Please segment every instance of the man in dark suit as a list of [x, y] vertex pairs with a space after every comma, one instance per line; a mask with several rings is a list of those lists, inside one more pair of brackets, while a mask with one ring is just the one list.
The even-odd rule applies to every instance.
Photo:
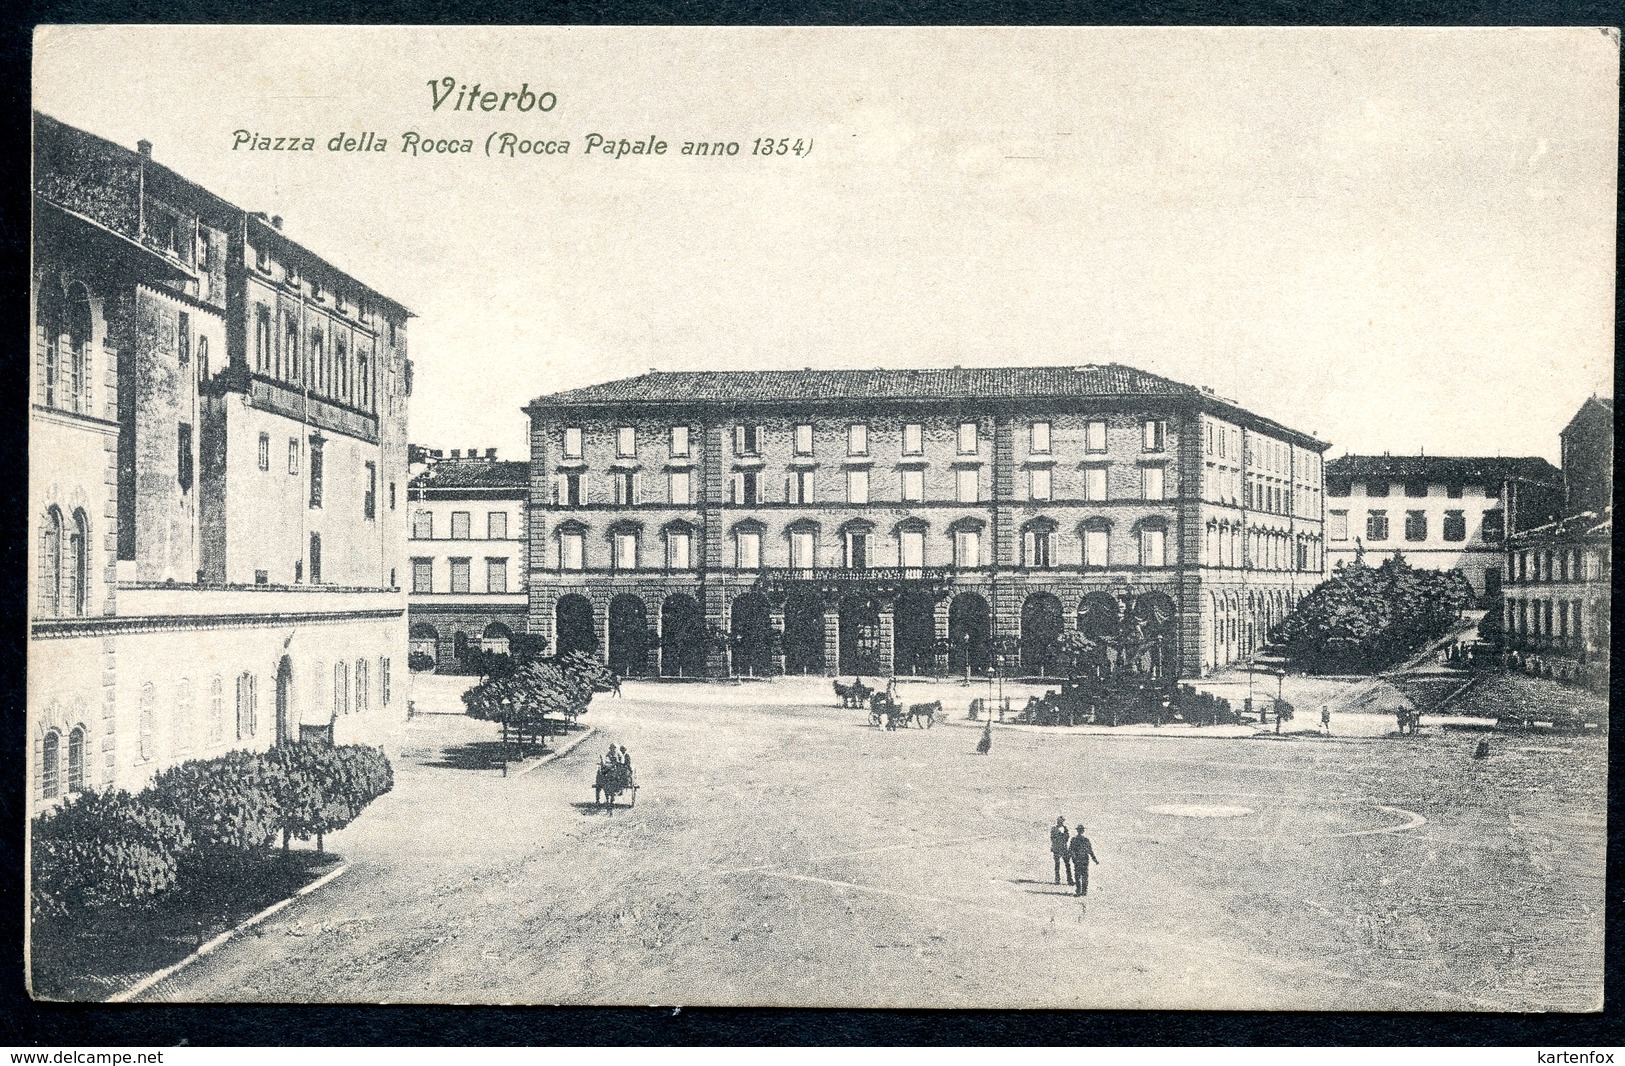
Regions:
[[1072, 862], [1068, 849], [1069, 839], [1069, 832], [1065, 824], [1064, 816], [1060, 816], [1050, 831], [1050, 844], [1054, 866], [1054, 884], [1061, 884], [1061, 875], [1064, 866], [1067, 884], [1071, 886], [1074, 882]]
[[1075, 896], [1086, 896], [1088, 892], [1089, 863], [1092, 861], [1098, 864], [1098, 860], [1092, 848], [1092, 844], [1084, 833], [1084, 826], [1078, 825], [1068, 845], [1075, 885]]

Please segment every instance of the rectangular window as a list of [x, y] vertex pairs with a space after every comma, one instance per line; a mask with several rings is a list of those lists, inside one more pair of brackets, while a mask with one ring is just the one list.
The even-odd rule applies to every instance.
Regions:
[[433, 593], [432, 580], [432, 560], [427, 558], [413, 558], [412, 563], [412, 593]]
[[314, 438], [311, 441], [310, 466], [310, 494], [309, 507], [314, 508], [321, 508], [323, 499], [323, 442]]
[[690, 535], [685, 532], [673, 531], [667, 535], [667, 560], [668, 568], [675, 570], [688, 570], [691, 566], [691, 558], [690, 554], [691, 542]]
[[1486, 542], [1497, 543], [1502, 540], [1504, 533], [1504, 513], [1498, 509], [1483, 512], [1482, 537]]
[[978, 471], [974, 468], [960, 468], [956, 473], [957, 498], [959, 502], [964, 503], [978, 502]]
[[846, 566], [851, 569], [865, 569], [868, 563], [867, 556], [867, 544], [868, 534], [864, 532], [851, 532], [846, 535]]
[[192, 488], [194, 475], [194, 466], [192, 450], [192, 426], [185, 423], [179, 423], [177, 429], [177, 473], [179, 483], [183, 491], [188, 491]]
[[1107, 500], [1107, 471], [1105, 467], [1093, 466], [1084, 469], [1084, 497], [1086, 501], [1096, 502]]
[[1388, 481], [1381, 481], [1379, 482], [1368, 482], [1366, 485], [1366, 495], [1369, 497], [1388, 497], [1390, 493], [1390, 487]]
[[1104, 567], [1108, 565], [1109, 532], [1104, 528], [1091, 528], [1084, 531], [1083, 538], [1082, 564], [1086, 567]]
[[396, 503], [397, 495], [395, 482], [392, 481], [388, 483], [389, 493], [389, 509], [393, 512], [396, 508]]
[[688, 457], [690, 453], [689, 436], [689, 426], [675, 426], [670, 428], [670, 453], [672, 457], [677, 458]]
[[814, 502], [815, 480], [815, 472], [810, 470], [793, 470], [787, 479], [786, 486], [786, 503], [805, 504]]
[[486, 563], [487, 583], [487, 593], [496, 593], [507, 593], [507, 560], [502, 558], [487, 558]]
[[761, 489], [761, 479], [758, 471], [743, 471], [738, 475], [739, 481], [739, 502], [753, 504], [762, 502]]
[[1407, 510], [1405, 520], [1405, 539], [1412, 542], [1423, 541], [1427, 540], [1427, 519], [1425, 511], [1415, 510]]
[[1030, 428], [1030, 452], [1034, 454], [1049, 454], [1051, 450], [1051, 422], [1033, 422]]
[[636, 489], [636, 473], [632, 471], [616, 471], [613, 475], [615, 490], [615, 501], [616, 505], [631, 506], [637, 503]]
[[1368, 511], [1366, 523], [1366, 540], [1374, 542], [1387, 541], [1389, 533], [1388, 517], [1386, 511]]
[[1091, 421], [1086, 424], [1085, 439], [1085, 452], [1098, 454], [1107, 452], [1107, 442], [1106, 423], [1102, 421]]
[[380, 659], [380, 687], [381, 705], [386, 707], [390, 705], [392, 692], [391, 683], [391, 660], [386, 657]]
[[686, 505], [691, 504], [691, 476], [689, 471], [672, 471], [668, 476], [669, 502], [673, 504]]
[[918, 569], [923, 567], [924, 547], [924, 533], [920, 531], [904, 531], [899, 534], [900, 560], [902, 567], [909, 569]]
[[183, 367], [189, 365], [191, 356], [191, 340], [190, 317], [188, 312], [179, 312], [177, 326], [177, 347], [179, 364]]
[[742, 457], [754, 457], [760, 455], [760, 427], [756, 425], [735, 425], [735, 454]]
[[507, 538], [507, 522], [508, 516], [505, 511], [488, 512], [487, 531], [487, 539], [494, 540], [503, 540]]
[[614, 538], [614, 554], [613, 565], [618, 570], [634, 570], [637, 566], [637, 552], [638, 538], [636, 533], [630, 532], [617, 532]]
[[807, 456], [812, 455], [814, 451], [813, 425], [809, 424], [796, 424], [794, 434], [794, 450], [796, 455]]
[[809, 531], [796, 531], [791, 534], [790, 542], [791, 552], [791, 567], [798, 569], [810, 569], [814, 566], [815, 538], [813, 533]]
[[269, 434], [265, 433], [260, 433], [258, 441], [258, 468], [262, 471], [268, 471], [269, 467]]
[[1348, 515], [1347, 510], [1333, 510], [1328, 513], [1328, 538], [1332, 541], [1347, 541], [1349, 536]]
[[760, 534], [753, 531], [742, 531], [736, 534], [736, 565], [741, 569], [753, 570], [760, 568], [761, 548]]
[[904, 469], [901, 474], [901, 492], [902, 500], [906, 502], [918, 502], [923, 501], [923, 471], [918, 469]]
[[576, 507], [581, 506], [583, 497], [582, 488], [582, 475], [578, 473], [567, 473], [564, 478], [564, 494], [562, 502], [565, 506]]
[[981, 563], [980, 552], [980, 534], [975, 531], [959, 531], [954, 534], [954, 564], [956, 568], [966, 569], [978, 567]]
[[471, 533], [471, 512], [454, 511], [451, 515], [451, 538], [458, 540], [470, 539]]
[[979, 452], [978, 427], [977, 422], [964, 422], [959, 425], [958, 434], [958, 453], [962, 455], [973, 455]]
[[1460, 510], [1450, 510], [1445, 512], [1442, 533], [1444, 541], [1457, 542], [1466, 541], [1466, 529], [1464, 512]]
[[1161, 567], [1166, 565], [1166, 531], [1160, 528], [1143, 528], [1141, 532], [1141, 565], [1149, 567]]
[[1148, 466], [1142, 468], [1142, 497], [1149, 501], [1165, 500], [1165, 468], [1158, 466]]
[[1147, 452], [1161, 452], [1165, 450], [1166, 421], [1160, 420], [1146, 420], [1143, 424], [1143, 450]]
[[921, 424], [915, 423], [908, 423], [903, 426], [903, 442], [902, 449], [904, 455], [923, 455], [923, 437]]
[[1214, 426], [1210, 423], [1204, 423], [1204, 454], [1210, 456], [1214, 454]]
[[255, 371], [262, 373], [269, 373], [272, 364], [271, 321], [269, 309], [259, 305], [256, 310], [255, 325]]
[[849, 425], [848, 438], [848, 454], [856, 456], [868, 455], [867, 425], [860, 423]]
[[578, 427], [568, 427], [564, 429], [563, 456], [567, 459], [582, 459], [582, 429]]
[[636, 457], [637, 452], [636, 431], [635, 427], [618, 427], [616, 433], [617, 457], [624, 458]]
[[363, 518], [373, 520], [376, 516], [376, 464], [369, 461], [364, 463], [366, 472], [365, 487], [363, 499]]
[[571, 532], [560, 535], [560, 551], [561, 569], [566, 570], [578, 571], [583, 570], [585, 565], [584, 550], [584, 534]]
[[300, 450], [298, 438], [290, 438], [288, 444], [288, 473], [296, 477], [299, 473], [300, 461]]
[[847, 503], [852, 504], [867, 504], [869, 500], [869, 470], [848, 470], [847, 475]]
[[450, 562], [450, 592], [465, 594], [470, 592], [470, 560], [466, 558], [452, 558]]
[[1029, 498], [1033, 500], [1050, 500], [1052, 495], [1052, 471], [1047, 467], [1029, 469]]

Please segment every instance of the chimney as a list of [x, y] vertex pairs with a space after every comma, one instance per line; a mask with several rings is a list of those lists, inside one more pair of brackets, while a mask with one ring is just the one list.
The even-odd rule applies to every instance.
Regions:
[[146, 139], [142, 139], [137, 142], [137, 148], [140, 155], [144, 158], [150, 160], [152, 157], [152, 142]]
[[470, 448], [465, 451], [468, 459], [477, 459], [479, 454], [479, 449], [475, 448]]
[[451, 459], [461, 459], [461, 453], [460, 449], [452, 449], [450, 455]]
[[271, 225], [276, 229], [280, 231], [283, 227], [283, 217], [279, 215], [272, 215], [270, 218]]
[[485, 458], [488, 460], [495, 460], [497, 455], [497, 448], [487, 448], [485, 451]]
[[443, 449], [432, 449], [429, 454], [434, 458], [438, 460], [443, 458]]

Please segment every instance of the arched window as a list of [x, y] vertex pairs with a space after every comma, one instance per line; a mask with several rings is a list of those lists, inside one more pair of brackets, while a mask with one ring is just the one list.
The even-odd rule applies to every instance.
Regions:
[[67, 410], [83, 412], [88, 410], [87, 393], [92, 325], [90, 294], [82, 283], [75, 283], [68, 291], [66, 349], [63, 353], [64, 371], [62, 406]]
[[156, 721], [155, 688], [151, 682], [142, 685], [140, 696], [138, 729], [139, 737], [139, 752], [141, 760], [152, 760], [156, 754]]
[[42, 796], [47, 799], [56, 798], [60, 793], [60, 734], [54, 729], [47, 732], [43, 740], [41, 765], [42, 777]]
[[209, 363], [208, 336], [200, 335], [197, 340], [198, 377], [201, 382], [208, 379], [210, 370]]
[[88, 520], [83, 509], [76, 509], [67, 530], [67, 539], [63, 557], [64, 566], [62, 604], [65, 613], [82, 617], [86, 612], [88, 580], [88, 551], [89, 539]]
[[36, 317], [36, 341], [38, 349], [38, 402], [47, 407], [59, 407], [61, 388], [61, 347], [65, 314], [65, 299], [59, 280], [47, 279], [40, 286]]
[[335, 717], [349, 713], [349, 683], [347, 663], [341, 661], [334, 664], [333, 677], [333, 713]]
[[216, 675], [211, 682], [209, 740], [216, 743], [224, 739], [224, 730], [223, 677]]
[[85, 788], [85, 727], [77, 726], [70, 731], [68, 745], [68, 764], [67, 787], [69, 794], [81, 791]]
[[1055, 529], [1055, 523], [1048, 519], [1041, 518], [1028, 522], [1023, 529], [1023, 562], [1025, 567], [1035, 569], [1046, 569], [1054, 566]]
[[236, 712], [237, 740], [252, 739], [257, 729], [257, 706], [256, 677], [252, 673], [244, 672], [237, 678]]
[[191, 749], [191, 734], [193, 726], [193, 692], [190, 680], [183, 678], [177, 683], [173, 751], [177, 756], [189, 753]]
[[40, 614], [54, 617], [60, 613], [61, 601], [63, 518], [60, 510], [53, 506], [47, 510], [42, 525], [40, 543], [38, 605]]

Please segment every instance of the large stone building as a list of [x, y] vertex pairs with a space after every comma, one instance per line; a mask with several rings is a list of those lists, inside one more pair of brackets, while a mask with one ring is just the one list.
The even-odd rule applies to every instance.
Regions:
[[1196, 675], [1244, 658], [1324, 572], [1321, 442], [1198, 389], [1123, 365], [991, 369], [659, 372], [541, 397], [526, 408], [531, 420], [529, 626], [559, 650], [592, 649], [622, 674], [932, 674], [986, 671], [1000, 655], [1012, 671], [1043, 671], [1062, 628], [1077, 626], [1096, 636], [1133, 627], [1149, 648], [1135, 666], [1162, 674]]
[[1592, 397], [1585, 402], [1561, 434], [1564, 496], [1561, 514], [1556, 520], [1509, 536], [1506, 545], [1508, 578], [1504, 590], [1503, 618], [1507, 647], [1520, 667], [1546, 675], [1583, 683], [1601, 692], [1607, 689], [1610, 659], [1614, 404], [1612, 398]]
[[136, 152], [36, 113], [29, 565], [32, 580], [28, 696], [31, 803], [47, 803], [81, 788], [139, 787], [157, 770], [176, 761], [313, 733], [343, 740], [382, 737], [389, 720], [405, 711], [405, 596], [401, 589], [407, 392], [406, 310], [282, 234], [278, 223], [235, 207], [154, 161], [145, 141]]
[[439, 671], [456, 672], [467, 647], [506, 654], [513, 636], [526, 631], [526, 505], [529, 483], [529, 463], [496, 459], [495, 449], [469, 449], [466, 455], [454, 449], [446, 459], [440, 452], [424, 453], [424, 471], [415, 474], [408, 488], [410, 576], [409, 610], [411, 650], [430, 656]]
[[1326, 463], [1328, 563], [1333, 567], [1351, 562], [1362, 553], [1372, 566], [1399, 550], [1411, 565], [1429, 569], [1460, 569], [1485, 607], [1499, 605], [1506, 535], [1552, 520], [1561, 504], [1561, 474], [1539, 457], [1390, 456], [1386, 455], [1344, 455]]

